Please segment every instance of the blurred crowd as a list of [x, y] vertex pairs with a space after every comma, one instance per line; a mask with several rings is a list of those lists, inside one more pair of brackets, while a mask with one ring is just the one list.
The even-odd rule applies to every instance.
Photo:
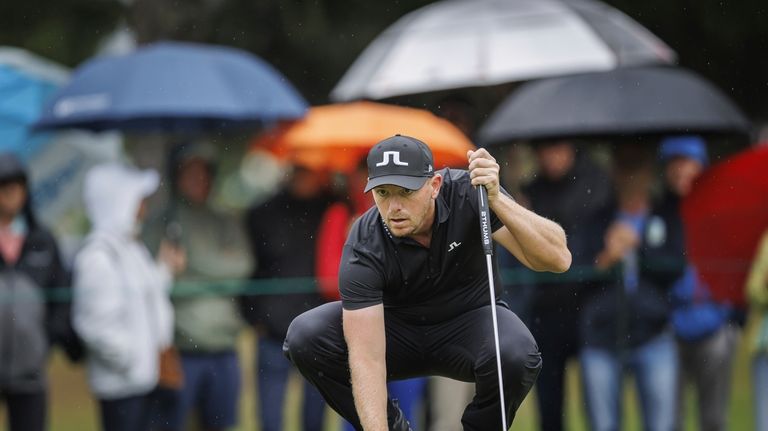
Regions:
[[[674, 64], [677, 54], [643, 27], [606, 4], [586, 1], [556, 2], [437, 2], [394, 24], [350, 70], [329, 98], [340, 103], [311, 107], [272, 66], [232, 47], [173, 42], [136, 46], [190, 30], [234, 35], [228, 43], [241, 46], [250, 37], [280, 56], [318, 97], [344, 55], [371, 31], [349, 4], [339, 16], [275, 2], [258, 14], [236, 8], [248, 31], [235, 31], [237, 22], [216, 23], [214, 13], [189, 13], [204, 6], [163, 8], [160, 1], [121, 1], [130, 16], [102, 43], [104, 52], [138, 55], [93, 58], [74, 74], [71, 86], [51, 104], [48, 100], [69, 74], [46, 60], [22, 74], [28, 55], [0, 48], [1, 89], [0, 128], [0, 395], [10, 431], [57, 430], [49, 412], [51, 351], [59, 348], [73, 364], [85, 367], [101, 430], [110, 431], [222, 431], [236, 428], [250, 415], [261, 431], [283, 431], [290, 422], [307, 431], [353, 428], [328, 416], [332, 411], [308, 379], [298, 379], [282, 348], [290, 322], [306, 310], [338, 299], [338, 267], [349, 228], [374, 202], [363, 190], [367, 177], [365, 137], [407, 132], [431, 145], [437, 164], [466, 168], [466, 149], [482, 143], [498, 159], [505, 188], [519, 203], [564, 227], [573, 261], [570, 271], [557, 275], [532, 273], [500, 247], [495, 254], [501, 276], [500, 297], [531, 329], [544, 361], [531, 401], [539, 430], [561, 431], [573, 424], [567, 394], [580, 393], [578, 407], [593, 431], [628, 429], [625, 403], [635, 401], [645, 431], [733, 430], [729, 412], [737, 352], [748, 351], [753, 422], [757, 431], [768, 431], [768, 224], [747, 264], [712, 266], [716, 272], [747, 272], [743, 285], [728, 287], [746, 301], [723, 301], [694, 264], [682, 204], [722, 155], [750, 133], [748, 121], [716, 88]], [[474, 384], [438, 377], [388, 382], [388, 390], [416, 430], [460, 431], [462, 413], [475, 395]], [[243, 155], [225, 145], [228, 134], [263, 127]], [[697, 50], [686, 57], [711, 59], [688, 26], [682, 33]], [[241, 411], [241, 397], [252, 387], [256, 403]], [[384, 5], [386, 17], [416, 5]], [[300, 408], [285, 408], [298, 388]], [[62, 38], [48, 22], [44, 37]], [[518, 82], [542, 80], [524, 92]], [[204, 8], [219, 9], [230, 2], [212, 1]], [[721, 61], [725, 76], [739, 68]], [[76, 235], [60, 234], [81, 222]], [[124, 137], [89, 132], [124, 131]], [[310, 16], [291, 25], [287, 16]], [[241, 184], [227, 183], [237, 169]], [[746, 88], [731, 88], [728, 94], [750, 93]], [[355, 30], [347, 34], [329, 32], [337, 27]], [[631, 381], [636, 397], [624, 397]], [[396, 105], [423, 105], [433, 112]]]
[[[120, 161], [92, 167], [85, 178], [82, 197], [91, 228], [69, 267], [62, 262], [55, 237], [36, 220], [29, 196], [28, 171], [12, 154], [0, 155], [0, 281], [6, 294], [0, 305], [0, 383], [12, 430], [46, 430], [48, 347], [59, 344], [73, 361], [86, 363], [89, 387], [99, 406], [99, 421], [104, 430], [180, 430], [185, 429], [224, 430], [237, 426], [242, 385], [255, 385], [258, 395], [254, 413], [263, 431], [283, 430], [288, 379], [293, 371], [281, 348], [288, 326], [295, 316], [324, 302], [338, 299], [336, 284], [338, 264], [349, 224], [373, 204], [361, 190], [367, 176], [363, 166], [343, 176], [293, 163], [270, 196], [257, 200], [242, 215], [217, 209], [210, 199], [219, 169], [216, 147], [203, 139], [176, 145], [168, 155], [166, 172], [137, 168]], [[624, 143], [611, 149], [607, 159], [582, 142], [565, 139], [535, 142], [528, 146], [534, 168], [528, 178], [507, 177], [507, 188], [521, 203], [564, 226], [573, 258], [573, 268], [561, 277], [544, 279], [521, 275], [523, 270], [510, 255], [499, 254], [506, 302], [529, 324], [545, 360], [535, 393], [541, 430], [565, 430], [566, 367], [578, 362], [586, 417], [592, 430], [621, 430], [624, 375], [633, 375], [645, 430], [684, 430], [685, 393], [690, 386], [696, 394], [699, 430], [727, 430], [732, 366], [739, 342], [750, 343], [757, 429], [768, 429], [768, 229], [761, 241], [745, 288], [759, 329], [751, 340], [741, 337], [750, 310], [714, 300], [687, 257], [680, 203], [710, 163], [705, 139], [694, 134]], [[419, 428], [440, 431], [460, 430], [460, 414], [474, 394], [472, 385], [441, 378], [419, 379], [390, 383], [390, 394]], [[305, 430], [323, 430], [327, 408], [318, 392], [305, 381], [299, 420]], [[244, 330], [254, 331], [255, 364], [241, 364], [237, 342]], [[518, 170], [520, 146], [496, 154], [509, 169]], [[162, 182], [170, 195], [161, 209], [149, 204]], [[242, 381], [243, 366], [255, 369], [256, 382]]]

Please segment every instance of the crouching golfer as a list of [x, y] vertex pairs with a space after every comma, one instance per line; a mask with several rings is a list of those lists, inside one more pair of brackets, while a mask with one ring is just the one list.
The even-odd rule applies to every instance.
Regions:
[[[483, 149], [468, 153], [470, 171], [445, 169], [434, 172], [432, 153], [425, 143], [410, 137], [397, 135], [382, 141], [370, 150], [367, 160], [369, 177], [365, 192], [372, 190], [376, 205], [354, 222], [345, 245], [339, 273], [339, 287], [343, 301], [322, 305], [299, 316], [290, 325], [284, 346], [284, 352], [306, 378], [317, 387], [331, 407], [358, 429], [368, 431], [411, 430], [395, 401], [387, 398], [386, 382], [418, 376], [439, 375], [476, 384], [476, 394], [461, 418], [465, 430], [498, 430], [502, 425], [487, 267], [481, 244], [476, 185], [487, 187], [494, 240], [514, 254], [523, 264], [534, 270], [560, 272], [568, 270], [571, 259], [562, 227], [519, 206], [500, 188], [497, 162]], [[515, 314], [499, 303], [497, 307], [507, 416], [510, 421], [537, 378], [542, 362], [538, 348], [530, 332]]]

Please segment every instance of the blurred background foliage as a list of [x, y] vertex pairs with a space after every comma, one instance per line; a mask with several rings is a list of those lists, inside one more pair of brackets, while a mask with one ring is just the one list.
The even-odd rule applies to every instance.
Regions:
[[[326, 103], [330, 90], [370, 40], [405, 13], [430, 3], [426, 0], [392, 1], [326, 0], [124, 0], [6, 0], [0, 3], [0, 44], [22, 47], [69, 66], [75, 66], [93, 54], [106, 35], [124, 23], [135, 31], [141, 44], [163, 38], [225, 44], [247, 49], [272, 63], [288, 77], [313, 104]], [[729, 0], [714, 2], [687, 0], [608, 0], [608, 4], [615, 6], [647, 27], [677, 51], [681, 65], [698, 71], [732, 96], [754, 120], [768, 120], [768, 54], [768, 4], [763, 0]]]

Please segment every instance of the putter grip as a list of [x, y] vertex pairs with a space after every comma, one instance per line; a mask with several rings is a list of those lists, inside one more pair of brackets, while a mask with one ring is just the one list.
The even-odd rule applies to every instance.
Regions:
[[487, 191], [484, 186], [478, 186], [479, 217], [481, 233], [481, 240], [484, 252], [487, 255], [492, 255], [493, 249], [491, 234], [490, 212], [488, 202]]

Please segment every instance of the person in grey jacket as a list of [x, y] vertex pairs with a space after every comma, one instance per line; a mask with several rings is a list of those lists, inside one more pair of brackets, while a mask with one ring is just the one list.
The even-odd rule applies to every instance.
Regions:
[[68, 307], [64, 301], [51, 301], [57, 292], [53, 289], [65, 289], [68, 284], [68, 278], [60, 259], [57, 244], [52, 234], [38, 223], [32, 212], [29, 198], [27, 174], [21, 162], [11, 153], [0, 154], [0, 397], [6, 402], [8, 423], [7, 428], [11, 431], [40, 431], [46, 429], [47, 413], [47, 390], [46, 367], [50, 343], [65, 341], [71, 328], [68, 323]]

